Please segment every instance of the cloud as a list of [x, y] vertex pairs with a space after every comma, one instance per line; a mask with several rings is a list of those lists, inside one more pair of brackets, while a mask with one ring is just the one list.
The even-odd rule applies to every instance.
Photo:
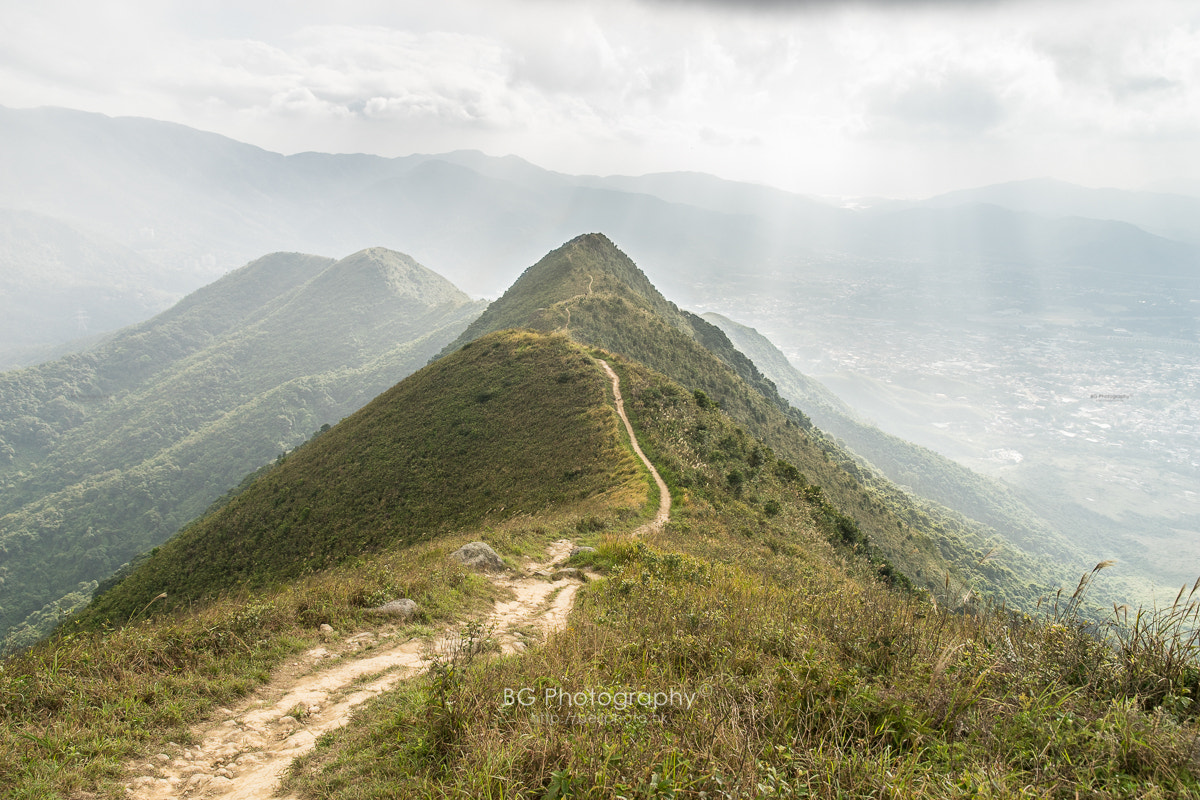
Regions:
[[[1107, 135], [1151, 141], [1161, 137], [1200, 136], [1200, 7], [1192, 6], [1182, 13], [1174, 3], [1164, 2], [1153, 8], [1118, 7], [1112, 14], [1084, 18], [1072, 29], [1049, 27], [1030, 35], [1031, 47], [1050, 65], [1058, 92], [1056, 115], [1062, 125], [1092, 136]], [[1156, 11], [1163, 14], [1164, 23], [1154, 23]]]
[[719, 147], [761, 147], [764, 143], [760, 136], [750, 133], [739, 133], [724, 129], [720, 130], [707, 126], [702, 126], [699, 131], [699, 137], [702, 142], [708, 145]]
[[759, 2], [701, 0], [448, 0], [427, 4], [350, 0], [336, 5], [303, 0], [282, 7], [217, 0], [200, 5], [173, 0], [115, 0], [100, 6], [47, 0], [13, 5], [0, 32], [0, 105], [52, 104], [169, 119], [280, 150], [372, 151], [388, 155], [466, 148], [517, 154], [553, 168], [577, 172], [624, 172], [695, 169], [830, 193], [865, 191], [920, 193], [954, 187], [932, 182], [1050, 174], [1058, 165], [1091, 153], [1097, 170], [1145, 171], [1147, 142], [1200, 140], [1200, 8], [1189, 0], [1093, 1], [962, 0]]
[[227, 107], [230, 111], [263, 116], [275, 114], [374, 121], [415, 121], [448, 126], [505, 126], [513, 123], [520, 103], [511, 91], [512, 55], [494, 41], [470, 35], [447, 33], [414, 34], [404, 31], [336, 26], [302, 29], [275, 46], [256, 41], [209, 42], [168, 79], [193, 98]]
[[978, 136], [995, 129], [1004, 117], [1004, 109], [997, 90], [989, 81], [978, 75], [965, 72], [921, 75], [868, 90], [868, 126], [871, 135], [917, 137], [934, 139]]

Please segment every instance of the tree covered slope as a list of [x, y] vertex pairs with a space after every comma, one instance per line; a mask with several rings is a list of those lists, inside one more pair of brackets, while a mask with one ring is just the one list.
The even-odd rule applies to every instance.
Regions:
[[79, 600], [79, 595], [133, 556], [159, 544], [239, 482], [241, 477], [356, 409], [423, 364], [478, 313], [481, 307], [445, 280], [401, 254], [375, 248], [338, 260], [280, 252], [260, 259], [198, 291], [146, 323], [120, 331], [87, 351], [44, 364], [0, 375], [0, 478], [5, 489], [0, 495], [0, 631], [9, 631], [9, 647], [28, 643]]

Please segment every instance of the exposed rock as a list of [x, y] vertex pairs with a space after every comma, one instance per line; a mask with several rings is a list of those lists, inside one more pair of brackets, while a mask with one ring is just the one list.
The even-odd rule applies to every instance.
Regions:
[[596, 552], [596, 548], [588, 546], [575, 546], [570, 552], [570, 557], [573, 557], [577, 555]]
[[578, 579], [587, 582], [587, 577], [585, 572], [580, 569], [571, 567], [559, 569], [553, 572], [550, 577], [552, 581], [557, 581], [567, 579]]
[[398, 617], [404, 620], [410, 619], [418, 613], [419, 607], [415, 600], [404, 598], [391, 601], [375, 608], [371, 609], [374, 612], [385, 615]]
[[467, 544], [450, 554], [450, 558], [457, 561], [470, 568], [483, 571], [502, 571], [508, 568], [491, 547], [483, 542], [473, 542]]

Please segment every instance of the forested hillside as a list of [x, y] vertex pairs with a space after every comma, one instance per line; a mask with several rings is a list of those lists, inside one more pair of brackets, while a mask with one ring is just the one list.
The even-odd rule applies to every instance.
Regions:
[[6, 555], [0, 565], [0, 630], [8, 630], [7, 648], [28, 644], [126, 560], [164, 541], [255, 469], [345, 416], [423, 364], [482, 309], [448, 282], [401, 254], [376, 248], [340, 260], [285, 253], [266, 256], [200, 290], [148, 322], [119, 332], [86, 352], [0, 375], [0, 402], [9, 413], [0, 422], [0, 546]]

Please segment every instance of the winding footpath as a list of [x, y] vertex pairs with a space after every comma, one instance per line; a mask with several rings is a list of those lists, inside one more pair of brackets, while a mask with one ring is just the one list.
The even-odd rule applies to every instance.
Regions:
[[[275, 797], [281, 778], [293, 760], [313, 748], [319, 735], [346, 725], [356, 706], [425, 671], [438, 645], [405, 634], [401, 626], [393, 624], [343, 638], [329, 631], [327, 645], [314, 648], [278, 670], [274, 677], [236, 708], [218, 708], [210, 720], [193, 729], [192, 746], [177, 746], [131, 766], [134, 776], [126, 784], [126, 796], [132, 800], [267, 800]], [[513, 599], [497, 603], [486, 622], [505, 654], [525, 650], [525, 631], [533, 626], [544, 636], [564, 626], [578, 589], [589, 577], [579, 570], [558, 568], [569, 558], [573, 543], [565, 539], [550, 544], [545, 562], [527, 562], [520, 574], [492, 577], [497, 585], [512, 590]], [[619, 378], [606, 361], [598, 360], [612, 382], [617, 413], [625, 425], [632, 447], [658, 486], [660, 501], [655, 518], [632, 532], [635, 536], [660, 529], [669, 521], [671, 498], [666, 484], [642, 450], [624, 408]], [[442, 633], [447, 642], [457, 635], [453, 629]]]
[[671, 505], [671, 497], [667, 486], [656, 469], [640, 447], [637, 437], [625, 411], [619, 377], [607, 362], [602, 359], [597, 359], [611, 380], [617, 413], [625, 425], [633, 449], [647, 469], [658, 487], [660, 500], [658, 510], [654, 519], [636, 530], [633, 535], [639, 535], [651, 531], [661, 530], [669, 521]]

